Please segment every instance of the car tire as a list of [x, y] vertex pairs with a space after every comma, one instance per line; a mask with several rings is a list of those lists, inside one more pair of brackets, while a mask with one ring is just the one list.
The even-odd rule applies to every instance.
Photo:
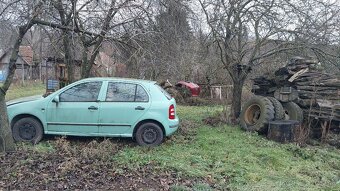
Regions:
[[281, 103], [276, 99], [272, 97], [267, 97], [272, 103], [274, 107], [274, 120], [281, 120], [285, 118], [285, 112]]
[[43, 129], [41, 123], [37, 120], [31, 117], [24, 117], [26, 118], [22, 118], [15, 122], [15, 123], [12, 128], [12, 132], [14, 140], [18, 142], [31, 142], [34, 144], [38, 143], [42, 138], [43, 136]]
[[164, 136], [162, 128], [158, 125], [154, 123], [150, 122], [146, 123], [145, 123], [139, 126], [136, 132], [135, 137], [136, 142], [141, 146], [145, 146], [152, 147], [156, 146], [162, 143], [164, 138]]
[[285, 114], [285, 119], [288, 120], [296, 120], [300, 122], [301, 124], [303, 121], [303, 111], [296, 103], [292, 102], [288, 102], [286, 103], [282, 103]]
[[255, 96], [245, 103], [242, 109], [240, 116], [240, 122], [241, 128], [247, 131], [256, 131], [260, 133], [262, 133], [266, 131], [268, 122], [273, 120], [274, 118], [274, 107], [270, 100], [265, 97], [259, 96]]

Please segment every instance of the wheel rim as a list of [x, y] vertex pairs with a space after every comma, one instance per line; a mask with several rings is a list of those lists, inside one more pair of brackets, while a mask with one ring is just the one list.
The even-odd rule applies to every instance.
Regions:
[[27, 123], [23, 124], [23, 125], [19, 127], [19, 135], [22, 139], [27, 140], [31, 140], [35, 137], [36, 133], [35, 127], [31, 124], [30, 123]]
[[285, 120], [290, 120], [290, 119], [291, 115], [290, 117], [291, 113], [288, 113], [290, 112], [286, 109], [284, 110], [285, 114]]
[[152, 128], [146, 128], [143, 133], [142, 136], [144, 142], [149, 144], [155, 142], [157, 139], [157, 131]]
[[285, 119], [286, 120], [290, 120], [289, 112], [286, 110], [284, 110], [285, 116], [284, 120]]
[[261, 107], [257, 104], [253, 104], [251, 105], [246, 109], [245, 114], [245, 122], [249, 125], [255, 125], [259, 119], [261, 115]]

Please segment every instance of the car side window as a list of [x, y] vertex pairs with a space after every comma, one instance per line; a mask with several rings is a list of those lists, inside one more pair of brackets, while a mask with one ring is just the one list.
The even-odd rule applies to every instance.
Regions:
[[68, 89], [59, 95], [59, 98], [61, 102], [93, 102], [97, 101], [100, 90], [102, 83], [103, 82], [84, 82], [86, 83], [79, 84], [75, 86]]
[[144, 89], [139, 85], [129, 83], [113, 82], [109, 82], [106, 97], [106, 101], [113, 102], [148, 102], [148, 96]]
[[148, 94], [147, 93], [143, 87], [139, 85], [137, 85], [136, 94], [136, 100], [134, 101], [139, 102], [148, 102], [149, 100]]

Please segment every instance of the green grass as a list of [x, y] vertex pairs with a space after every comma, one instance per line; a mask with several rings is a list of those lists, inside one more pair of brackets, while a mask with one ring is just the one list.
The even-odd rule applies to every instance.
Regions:
[[[199, 125], [191, 141], [184, 141], [179, 134], [176, 135], [159, 147], [151, 149], [138, 147], [126, 148], [113, 158], [121, 166], [133, 169], [152, 164], [157, 169], [161, 171], [168, 170], [176, 171], [178, 176], [195, 177], [204, 179], [215, 185], [217, 189], [246, 190], [340, 190], [340, 151], [331, 147], [316, 148], [318, 147], [308, 147], [302, 148], [293, 144], [286, 144], [284, 145], [270, 141], [258, 135], [241, 131], [238, 127], [231, 127], [226, 125], [218, 127], [211, 127], [203, 125], [201, 122], [203, 116], [212, 115], [223, 108], [219, 107], [191, 107], [178, 107], [178, 113], [183, 120], [190, 120]], [[173, 190], [177, 190], [182, 187], [180, 185]]]
[[7, 92], [6, 97], [6, 101], [7, 101], [23, 97], [31, 96], [36, 95], [43, 95], [45, 92], [45, 87], [46, 85], [41, 82], [36, 82], [28, 81], [24, 84], [12, 84]]
[[[303, 148], [293, 144], [282, 144], [276, 143], [256, 134], [244, 132], [239, 128], [226, 125], [211, 127], [203, 124], [202, 119], [208, 116], [214, 116], [224, 108], [220, 106], [204, 106], [200, 107], [178, 106], [178, 114], [181, 120], [182, 129], [168, 139], [161, 146], [154, 148], [132, 147], [126, 146], [116, 154], [109, 157], [116, 165], [116, 173], [124, 173], [124, 169], [133, 169], [152, 166], [155, 172], [175, 171], [177, 176], [201, 180], [190, 188], [183, 185], [172, 185], [171, 190], [211, 190], [215, 188], [219, 190], [227, 189], [234, 190], [340, 190], [340, 150], [327, 146], [319, 147], [308, 146]], [[37, 83], [24, 86], [13, 86], [5, 98], [10, 99], [44, 93], [44, 85]], [[42, 142], [34, 147], [38, 152], [54, 152], [54, 147], [48, 142]]]

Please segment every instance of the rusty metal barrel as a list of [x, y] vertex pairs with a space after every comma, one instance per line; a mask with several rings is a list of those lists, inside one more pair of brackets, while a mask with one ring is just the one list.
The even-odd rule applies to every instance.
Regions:
[[284, 143], [294, 142], [296, 138], [298, 130], [300, 126], [300, 122], [295, 120], [277, 120], [275, 121], [270, 121], [268, 124], [268, 131], [267, 138], [271, 140], [273, 140], [277, 142]]

